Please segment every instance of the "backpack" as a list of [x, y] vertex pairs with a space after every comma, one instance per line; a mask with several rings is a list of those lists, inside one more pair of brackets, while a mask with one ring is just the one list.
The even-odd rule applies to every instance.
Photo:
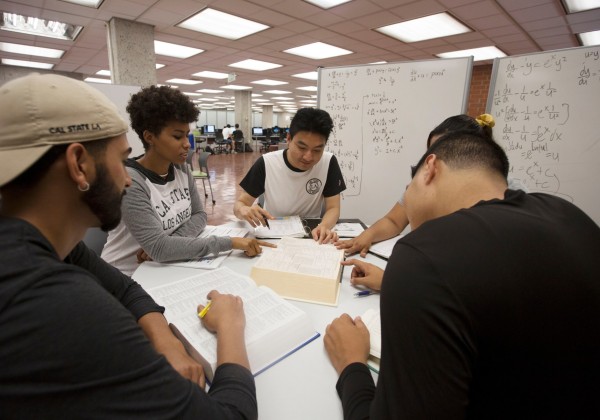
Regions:
[[244, 151], [247, 152], [253, 152], [253, 150], [250, 144], [249, 143], [245, 143], [244, 147]]
[[205, 147], [205, 151], [210, 153], [214, 155], [215, 153], [213, 149], [209, 146], [208, 145]]

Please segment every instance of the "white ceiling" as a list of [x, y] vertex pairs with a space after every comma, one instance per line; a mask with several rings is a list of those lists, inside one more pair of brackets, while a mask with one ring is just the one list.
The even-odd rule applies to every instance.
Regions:
[[[98, 10], [57, 0], [0, 0], [0, 10], [78, 25], [85, 27], [74, 42], [0, 31], [0, 41], [67, 50], [61, 59], [41, 59], [36, 57], [0, 52], [0, 58], [12, 58], [55, 63], [54, 70], [83, 73], [86, 77], [109, 67], [105, 24], [114, 16], [155, 26], [155, 39], [199, 48], [206, 51], [186, 60], [157, 55], [156, 62], [167, 65], [157, 71], [158, 84], [172, 78], [194, 78], [190, 74], [205, 70], [237, 74], [235, 84], [253, 86], [253, 94], [274, 89], [292, 91], [287, 96], [299, 100], [298, 96], [316, 94], [296, 89], [303, 86], [316, 86], [316, 82], [297, 78], [290, 75], [317, 70], [318, 66], [328, 67], [371, 63], [384, 60], [390, 62], [430, 59], [437, 53], [494, 45], [509, 55], [513, 55], [580, 46], [576, 33], [600, 29], [600, 9], [568, 15], [559, 0], [357, 0], [326, 10], [300, 0], [230, 0], [208, 1], [186, 0], [105, 0]], [[408, 44], [386, 36], [373, 29], [379, 27], [445, 11], [449, 12], [473, 30], [469, 33]], [[179, 23], [207, 6], [268, 25], [270, 29], [233, 41], [176, 27]], [[281, 52], [286, 49], [320, 41], [353, 51], [350, 55], [321, 60], [308, 59]], [[227, 65], [246, 59], [255, 59], [281, 64], [280, 68], [261, 72], [235, 69]], [[181, 90], [190, 91], [203, 88], [217, 89], [227, 81], [202, 78], [203, 83], [190, 87], [180, 86]], [[266, 78], [285, 81], [288, 85], [274, 86], [253, 85], [249, 82]], [[263, 94], [265, 98], [282, 95]], [[224, 95], [233, 96], [231, 90]]]

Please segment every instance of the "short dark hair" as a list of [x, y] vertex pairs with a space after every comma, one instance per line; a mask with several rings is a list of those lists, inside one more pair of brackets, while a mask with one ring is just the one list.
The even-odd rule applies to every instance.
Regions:
[[[40, 179], [45, 175], [50, 167], [60, 156], [64, 154], [70, 143], [53, 146], [40, 158], [30, 167], [7, 184], [20, 189], [26, 189], [35, 186]], [[100, 139], [81, 143], [91, 155], [98, 159], [106, 150], [109, 139]]]
[[130, 116], [131, 126], [138, 135], [145, 149], [149, 147], [143, 137], [143, 133], [146, 129], [155, 135], [159, 135], [160, 133], [169, 122], [175, 121], [183, 123], [190, 123], [196, 121], [199, 114], [199, 111], [189, 97], [178, 90], [167, 86], [162, 86], [158, 87], [153, 85], [142, 89], [131, 97], [126, 109]]
[[451, 168], [458, 169], [463, 169], [475, 167], [485, 168], [502, 175], [505, 180], [507, 176], [509, 168], [509, 162], [506, 154], [502, 147], [494, 141], [480, 135], [474, 134], [469, 131], [454, 131], [444, 135], [433, 144], [420, 159], [418, 164], [413, 169], [413, 176], [422, 165], [428, 156], [434, 154]]
[[323, 110], [315, 108], [302, 108], [297, 111], [290, 124], [290, 128], [289, 132], [292, 139], [299, 131], [304, 131], [321, 134], [325, 137], [325, 141], [327, 141], [333, 129], [333, 121], [328, 113]]
[[470, 132], [493, 141], [492, 128], [489, 126], [483, 126], [478, 123], [475, 118], [469, 116], [464, 114], [460, 114], [447, 118], [430, 132], [427, 141], [427, 147], [431, 147], [431, 141], [434, 136], [438, 136], [455, 131], [459, 131]]

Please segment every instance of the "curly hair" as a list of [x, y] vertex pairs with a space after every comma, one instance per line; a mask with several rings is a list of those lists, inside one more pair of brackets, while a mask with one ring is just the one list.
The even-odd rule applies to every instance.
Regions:
[[131, 126], [138, 135], [141, 140], [145, 150], [147, 150], [149, 146], [143, 137], [144, 130], [147, 130], [155, 135], [159, 135], [163, 128], [170, 122], [175, 121], [183, 123], [190, 123], [196, 121], [199, 114], [199, 110], [195, 106], [193, 102], [184, 94], [178, 90], [167, 86], [162, 86], [158, 87], [153, 85], [145, 88], [132, 96], [126, 108], [131, 120]]
[[315, 108], [302, 108], [297, 111], [290, 124], [290, 135], [292, 138], [300, 131], [306, 131], [320, 134], [324, 136], [326, 142], [333, 128], [333, 121], [329, 114], [323, 110]]

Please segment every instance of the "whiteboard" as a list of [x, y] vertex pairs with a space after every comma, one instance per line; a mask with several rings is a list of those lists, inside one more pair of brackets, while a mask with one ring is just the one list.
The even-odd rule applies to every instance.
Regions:
[[410, 166], [415, 164], [426, 150], [426, 141], [430, 131], [449, 116], [464, 113], [466, 109], [472, 68], [472, 57], [454, 59], [441, 59], [343, 67], [320, 68], [318, 82], [318, 106], [330, 114], [334, 123], [334, 130], [328, 141], [326, 149], [335, 155], [340, 165], [347, 189], [342, 193], [341, 218], [360, 218], [364, 223], [371, 224], [385, 215], [401, 197], [410, 179]]
[[124, 120], [128, 122], [129, 126], [129, 130], [126, 135], [130, 146], [132, 150], [130, 157], [135, 157], [145, 153], [142, 143], [137, 134], [131, 127], [130, 122], [129, 115], [126, 110], [126, 107], [132, 95], [140, 91], [142, 87], [136, 86], [118, 85], [95, 83], [85, 82], [87, 83], [104, 94], [117, 106], [119, 113]]
[[600, 225], [600, 46], [594, 46], [495, 59], [487, 105], [488, 112], [496, 118], [495, 138], [506, 150], [511, 165], [509, 177], [518, 179], [532, 192], [542, 192], [556, 195], [574, 203]]

